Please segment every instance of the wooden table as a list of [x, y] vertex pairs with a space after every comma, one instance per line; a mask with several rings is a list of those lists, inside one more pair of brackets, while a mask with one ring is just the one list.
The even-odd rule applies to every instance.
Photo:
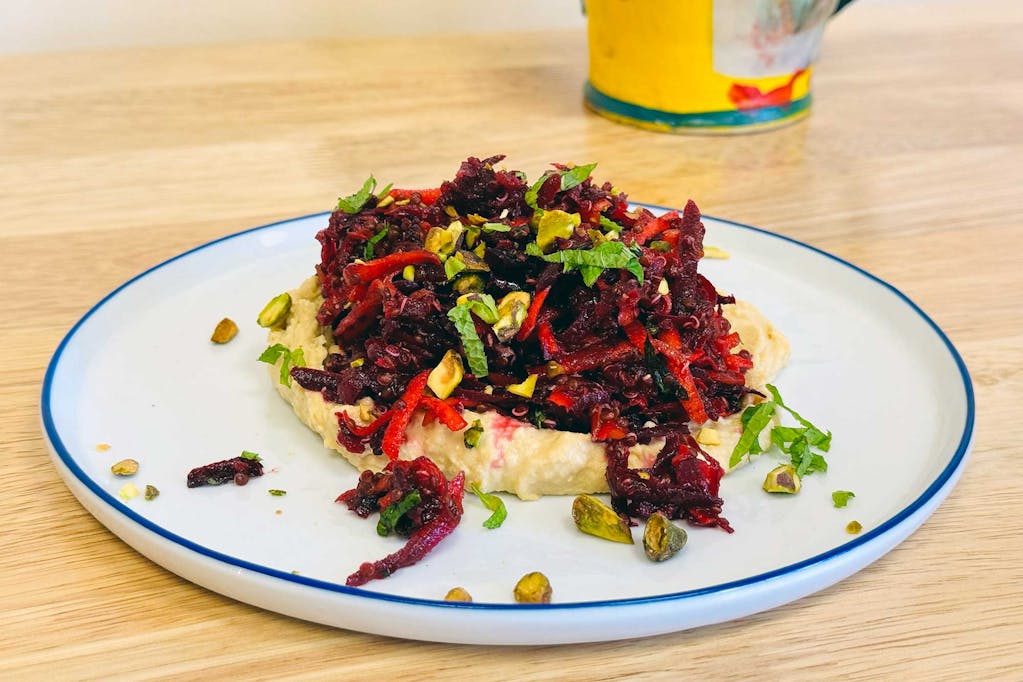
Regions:
[[[1023, 14], [1015, 1], [856, 4], [832, 22], [815, 82], [817, 99], [810, 119], [773, 133], [731, 137], [666, 136], [615, 125], [582, 110], [580, 88], [586, 72], [585, 37], [579, 32], [356, 42], [301, 42], [17, 57], [0, 59], [0, 273], [5, 310], [0, 323], [3, 485], [0, 566], [0, 677], [297, 676], [361, 679], [487, 679], [616, 679], [632, 675], [686, 678], [1019, 679], [1023, 672], [1022, 420], [1023, 254], [1023, 55], [1019, 48]], [[337, 194], [357, 186], [369, 171], [407, 186], [424, 186], [450, 174], [464, 156], [503, 153], [531, 175], [553, 160], [600, 160], [601, 171], [640, 200], [677, 205], [694, 196], [707, 213], [775, 229], [851, 260], [904, 290], [942, 326], [966, 358], [976, 387], [980, 418], [971, 462], [951, 496], [915, 535], [868, 569], [829, 589], [782, 608], [726, 624], [641, 640], [555, 648], [480, 648], [401, 641], [326, 628], [249, 607], [188, 583], [135, 553], [86, 513], [60, 481], [39, 434], [38, 399], [44, 367], [62, 335], [100, 297], [133, 274], [197, 244], [243, 228], [328, 208]]]

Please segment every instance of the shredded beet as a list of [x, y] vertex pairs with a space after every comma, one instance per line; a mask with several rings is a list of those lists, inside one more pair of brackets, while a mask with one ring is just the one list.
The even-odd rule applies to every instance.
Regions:
[[[473, 313], [472, 320], [486, 363], [486, 373], [466, 374], [448, 398], [457, 405], [496, 412], [539, 427], [588, 433], [607, 448], [607, 476], [615, 508], [641, 518], [657, 510], [695, 524], [728, 528], [716, 489], [722, 472], [689, 435], [688, 423], [715, 420], [738, 411], [749, 391], [744, 374], [753, 365], [748, 352], [733, 352], [738, 341], [720, 307], [734, 299], [722, 295], [697, 271], [705, 232], [698, 207], [690, 200], [681, 215], [673, 212], [657, 217], [644, 208], [630, 209], [625, 195], [588, 177], [569, 180], [570, 168], [558, 164], [535, 184], [528, 184], [523, 173], [497, 168], [502, 156], [464, 161], [453, 179], [432, 190], [391, 190], [385, 200], [372, 195], [357, 214], [338, 210], [317, 237], [323, 247], [317, 271], [324, 298], [317, 320], [333, 334], [343, 350], [327, 357], [323, 371], [297, 368], [291, 372], [300, 385], [342, 404], [369, 396], [387, 418], [365, 428], [342, 416], [339, 441], [347, 449], [396, 456], [413, 409], [426, 409], [451, 427], [466, 421], [431, 397], [424, 378], [450, 349], [470, 358], [461, 331], [447, 314], [465, 293], [488, 294], [496, 301], [513, 292], [530, 296], [516, 329], [501, 329]], [[558, 262], [560, 252], [600, 249], [634, 259], [637, 265], [583, 269]], [[629, 446], [665, 438], [664, 449], [651, 469], [640, 471], [627, 467]], [[537, 238], [544, 214], [560, 210], [581, 223], [542, 241]], [[447, 228], [456, 221], [463, 228], [446, 251], [426, 242], [429, 231]], [[538, 375], [531, 396], [506, 390], [532, 374]]]
[[218, 486], [233, 481], [240, 485], [244, 485], [249, 478], [261, 476], [263, 472], [263, 466], [257, 457], [246, 457], [240, 456], [231, 459], [215, 462], [192, 469], [187, 476], [187, 487], [191, 488], [205, 486]]
[[360, 586], [372, 580], [387, 577], [397, 570], [417, 563], [457, 526], [462, 515], [462, 500], [464, 489], [464, 476], [461, 472], [449, 481], [431, 460], [423, 456], [412, 460], [392, 460], [380, 474], [364, 470], [355, 488], [341, 494], [337, 499], [363, 519], [376, 512], [386, 513], [389, 507], [398, 504], [411, 493], [417, 493], [420, 501], [399, 517], [394, 525], [394, 532], [408, 538], [408, 542], [399, 550], [375, 562], [367, 562], [345, 580], [347, 586]]

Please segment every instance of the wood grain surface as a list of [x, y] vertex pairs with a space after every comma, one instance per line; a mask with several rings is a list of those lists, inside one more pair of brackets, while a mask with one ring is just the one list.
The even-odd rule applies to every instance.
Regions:
[[[580, 93], [586, 70], [585, 36], [569, 32], [395, 40], [238, 45], [20, 57], [0, 59], [0, 266], [4, 313], [0, 318], [3, 490], [0, 500], [0, 679], [176, 678], [479, 679], [858, 679], [1021, 679], [1023, 675], [1023, 477], [1021, 463], [1023, 376], [1023, 191], [1023, 11], [1012, 1], [963, 2], [855, 3], [831, 24], [815, 81], [815, 109], [806, 121], [766, 134], [725, 137], [670, 136], [621, 127], [583, 111]], [[553, 160], [594, 161], [636, 200], [679, 205], [692, 196], [706, 213], [763, 226], [828, 250], [890, 281], [922, 306], [958, 346], [972, 373], [979, 410], [973, 455], [956, 490], [919, 531], [887, 556], [840, 584], [787, 606], [734, 622], [636, 641], [559, 647], [487, 648], [399, 641], [312, 625], [232, 601], [181, 579], [137, 554], [92, 518], [65, 488], [49, 459], [39, 430], [39, 391], [46, 363], [64, 333], [99, 298], [136, 273], [195, 245], [250, 226], [327, 209], [338, 193], [356, 187], [369, 171], [405, 186], [425, 186], [451, 174], [463, 157], [497, 153], [532, 175]]]

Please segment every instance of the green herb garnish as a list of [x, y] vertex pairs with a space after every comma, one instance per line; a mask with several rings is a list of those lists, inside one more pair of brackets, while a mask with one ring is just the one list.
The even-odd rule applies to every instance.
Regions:
[[339, 198], [336, 210], [341, 210], [347, 213], [352, 214], [358, 213], [364, 206], [373, 192], [376, 186], [376, 180], [371, 174], [357, 192], [347, 197]]
[[473, 293], [468, 295], [468, 298], [458, 304], [459, 305], [468, 307], [472, 312], [484, 322], [491, 325], [496, 323], [500, 317], [496, 303], [492, 296], [488, 294]]
[[370, 238], [365, 244], [363, 254], [364, 260], [371, 260], [374, 256], [375, 245], [385, 237], [386, 237], [389, 230], [389, 226], [385, 225], [382, 229]]
[[278, 489], [268, 489], [268, 493], [273, 496], [284, 496], [288, 493], [284, 490]]
[[561, 178], [561, 183], [560, 190], [565, 191], [583, 183], [591, 174], [597, 165], [593, 163], [574, 167], [569, 169], [559, 171]]
[[851, 491], [837, 490], [832, 493], [832, 499], [835, 508], [842, 508], [846, 507], [850, 499], [854, 498], [855, 494]]
[[776, 409], [775, 403], [769, 401], [765, 401], [753, 406], [747, 407], [744, 411], [741, 418], [743, 431], [732, 453], [729, 463], [730, 468], [736, 466], [741, 460], [743, 456], [757, 454], [763, 451], [759, 441], [759, 435], [771, 422]]
[[540, 210], [537, 205], [537, 195], [539, 190], [546, 181], [549, 176], [548, 174], [544, 174], [524, 193], [524, 202], [530, 207], [535, 210]]
[[261, 457], [256, 453], [249, 451], [242, 450], [240, 457], [244, 459], [255, 461], [261, 461]]
[[400, 518], [421, 502], [420, 493], [416, 490], [412, 490], [400, 500], [391, 504], [380, 512], [380, 518], [377, 525], [377, 531], [380, 536], [388, 536], [393, 532]]
[[480, 500], [485, 507], [494, 513], [481, 525], [489, 529], [495, 529], [501, 526], [507, 517], [507, 509], [502, 499], [495, 495], [482, 492], [476, 483], [470, 483], [470, 489]]
[[810, 473], [827, 471], [827, 463], [821, 454], [813, 451], [828, 452], [833, 434], [820, 430], [784, 403], [776, 387], [767, 383], [767, 388], [773, 398], [746, 408], [741, 417], [743, 432], [730, 457], [729, 466], [734, 467], [747, 455], [757, 454], [763, 451], [759, 443], [759, 435], [770, 423], [778, 408], [784, 409], [800, 423], [800, 427], [777, 426], [773, 427], [770, 434], [772, 443], [782, 452], [789, 455], [798, 476], [802, 477]]
[[473, 421], [472, 425], [463, 433], [463, 441], [466, 448], [475, 448], [478, 444], [484, 432], [484, 428], [482, 425], [481, 420], [478, 419]]
[[657, 353], [648, 336], [644, 344], [644, 363], [651, 372], [651, 376], [660, 395], [676, 399], [688, 399], [688, 394], [671, 374], [664, 359]]
[[621, 242], [615, 241], [606, 241], [590, 249], [569, 249], [558, 251], [545, 255], [539, 246], [534, 243], [527, 244], [525, 250], [528, 255], [538, 257], [550, 263], [564, 263], [564, 273], [575, 269], [579, 270], [587, 287], [591, 286], [606, 269], [612, 268], [625, 269], [634, 275], [641, 284], [643, 280], [643, 268], [634, 252]]
[[546, 417], [545, 413], [542, 410], [536, 409], [532, 416], [532, 421], [535, 425], [537, 429], [543, 429], [543, 422], [545, 421]]
[[290, 386], [291, 384], [290, 369], [293, 367], [300, 367], [305, 365], [304, 354], [303, 350], [299, 347], [292, 351], [280, 343], [267, 347], [259, 357], [258, 360], [272, 365], [282, 359], [280, 374], [280, 384]]
[[625, 228], [621, 225], [604, 216], [600, 216], [599, 223], [600, 228], [608, 232], [619, 232]]
[[817, 471], [827, 472], [827, 463], [822, 455], [813, 451], [829, 452], [832, 436], [831, 431], [825, 432], [820, 430], [794, 410], [785, 405], [776, 387], [766, 384], [775, 404], [787, 411], [803, 428], [777, 427], [772, 430], [771, 440], [783, 452], [790, 455], [793, 466], [801, 477]]
[[475, 324], [473, 320], [472, 310], [469, 305], [460, 304], [449, 310], [447, 315], [453, 323], [461, 338], [464, 353], [469, 365], [470, 371], [475, 377], [480, 378], [488, 376], [489, 372], [484, 346], [476, 331]]
[[525, 202], [534, 210], [538, 209], [537, 202], [537, 194], [545, 182], [553, 175], [560, 175], [560, 184], [559, 191], [564, 191], [576, 187], [588, 178], [597, 164], [594, 163], [556, 171], [544, 173], [525, 193]]

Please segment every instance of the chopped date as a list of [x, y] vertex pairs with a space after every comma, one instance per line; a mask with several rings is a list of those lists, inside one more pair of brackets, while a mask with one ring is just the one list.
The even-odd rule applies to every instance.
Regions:
[[241, 485], [240, 481], [247, 483], [250, 478], [261, 476], [263, 472], [263, 464], [257, 459], [238, 456], [231, 459], [215, 462], [192, 469], [187, 476], [187, 487], [192, 488], [204, 486], [216, 486], [231, 482]]

